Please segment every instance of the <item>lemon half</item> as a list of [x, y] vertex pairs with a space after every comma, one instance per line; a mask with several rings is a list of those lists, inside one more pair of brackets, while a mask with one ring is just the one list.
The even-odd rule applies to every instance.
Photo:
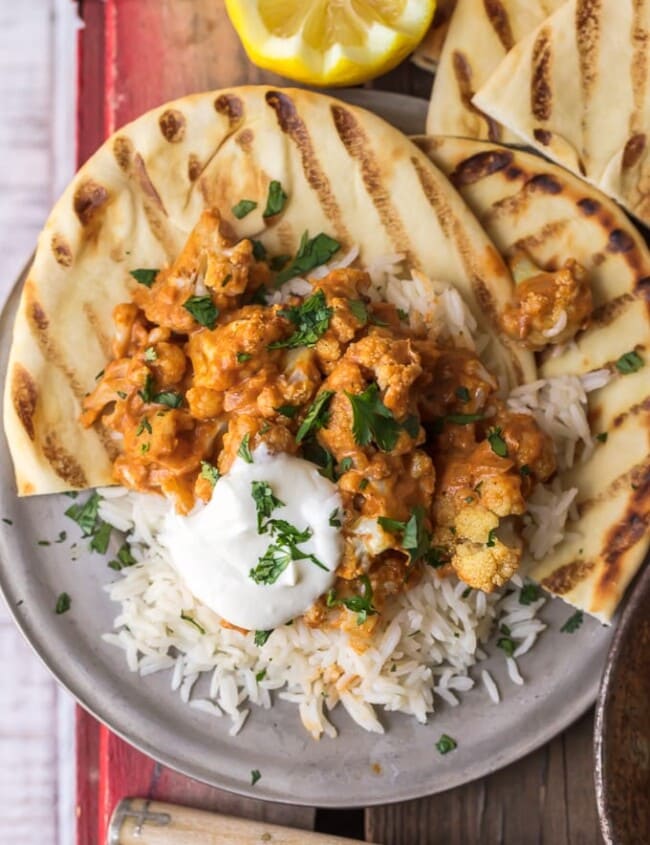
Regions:
[[358, 84], [390, 70], [411, 53], [427, 32], [435, 10], [435, 0], [226, 0], [226, 9], [251, 61], [261, 67], [303, 83], [316, 86], [337, 86]]

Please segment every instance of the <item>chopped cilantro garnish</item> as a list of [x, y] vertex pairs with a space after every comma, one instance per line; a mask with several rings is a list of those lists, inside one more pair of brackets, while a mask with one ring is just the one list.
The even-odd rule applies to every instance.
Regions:
[[450, 414], [443, 418], [444, 422], [447, 422], [458, 425], [466, 425], [478, 422], [484, 419], [484, 415], [480, 414]]
[[157, 354], [156, 349], [152, 346], [150, 346], [145, 349], [143, 357], [146, 362], [152, 362], [157, 360]]
[[71, 606], [71, 598], [67, 592], [63, 592], [58, 596], [55, 607], [55, 612], [57, 615], [61, 615], [69, 610]]
[[348, 300], [348, 306], [351, 312], [357, 321], [365, 326], [368, 321], [368, 311], [365, 302], [361, 300]]
[[256, 630], [254, 636], [254, 644], [259, 647], [262, 647], [266, 643], [273, 631], [272, 629], [270, 630]]
[[464, 599], [468, 598], [472, 591], [472, 587], [468, 587], [461, 593], [461, 598]]
[[225, 287], [227, 284], [232, 278], [232, 274], [228, 273], [223, 279], [221, 283], [221, 287]]
[[76, 504], [72, 505], [65, 511], [65, 515], [77, 523], [81, 529], [84, 536], [89, 536], [93, 534], [95, 530], [98, 517], [98, 509], [100, 501], [99, 495], [95, 491], [84, 504]]
[[362, 492], [362, 491], [366, 489], [369, 484], [369, 480], [366, 478], [362, 478], [358, 486], [358, 490]]
[[302, 442], [302, 455], [304, 459], [313, 463], [320, 467], [319, 471], [322, 476], [332, 481], [336, 481], [334, 467], [334, 456], [326, 449], [319, 444], [315, 437], [309, 437]]
[[251, 452], [249, 443], [250, 439], [250, 433], [246, 433], [243, 438], [236, 454], [243, 459], [246, 463], [253, 464], [253, 457]]
[[487, 439], [494, 453], [498, 456], [504, 458], [508, 456], [507, 444], [506, 443], [502, 436], [502, 429], [499, 427], [494, 427], [487, 432]]
[[397, 314], [400, 320], [403, 321], [408, 321], [409, 317], [409, 312], [403, 309], [399, 308], [397, 308]]
[[578, 610], [570, 617], [567, 620], [560, 629], [561, 632], [566, 633], [573, 633], [579, 629], [582, 624], [584, 619], [584, 611]]
[[296, 348], [302, 346], [313, 346], [328, 329], [330, 320], [334, 310], [327, 306], [324, 292], [321, 289], [307, 298], [299, 305], [281, 309], [278, 313], [296, 326], [294, 333], [289, 337], [269, 344], [269, 349], [286, 348]]
[[199, 324], [210, 329], [214, 329], [219, 314], [219, 310], [214, 303], [210, 295], [192, 296], [183, 303], [183, 306]]
[[435, 569], [445, 566], [449, 562], [450, 558], [448, 550], [441, 546], [431, 546], [424, 556], [425, 563]]
[[155, 394], [152, 398], [152, 403], [161, 404], [171, 408], [177, 408], [181, 406], [183, 401], [183, 396], [177, 392], [171, 391], [165, 391]]
[[144, 384], [141, 390], [138, 391], [138, 394], [144, 403], [151, 402], [153, 395], [153, 391], [154, 381], [153, 376], [149, 371], [146, 376]]
[[251, 785], [253, 786], [260, 780], [262, 776], [259, 770], [255, 769], [251, 771]]
[[207, 461], [203, 460], [201, 462], [201, 468], [200, 477], [210, 482], [213, 488], [215, 486], [220, 477], [220, 473], [216, 466]]
[[159, 272], [159, 269], [148, 269], [141, 268], [130, 271], [130, 275], [139, 283], [149, 288], [151, 288]]
[[519, 603], [527, 606], [537, 601], [540, 597], [540, 589], [538, 585], [531, 583], [529, 583], [524, 585], [521, 589], [519, 597]]
[[326, 263], [340, 249], [340, 245], [337, 241], [322, 232], [310, 240], [306, 230], [302, 237], [297, 254], [290, 264], [277, 275], [274, 285], [279, 286], [290, 279], [307, 273], [316, 267]]
[[455, 394], [456, 396], [461, 402], [466, 403], [470, 401], [470, 394], [468, 388], [464, 386], [460, 386], [456, 389]]
[[309, 540], [313, 532], [309, 527], [301, 531], [286, 521], [278, 519], [271, 519], [263, 526], [272, 533], [274, 542], [269, 546], [264, 555], [260, 557], [256, 566], [249, 571], [249, 577], [257, 584], [274, 584], [292, 561], [309, 560], [321, 569], [328, 571], [326, 566], [313, 555], [298, 548], [298, 544]]
[[392, 413], [384, 404], [379, 395], [379, 388], [373, 381], [366, 390], [359, 394], [346, 393], [352, 407], [353, 415], [353, 432], [355, 440], [358, 444], [364, 446], [374, 441], [382, 451], [391, 451], [396, 445], [401, 427], [394, 417]]
[[40, 546], [49, 546], [51, 545], [50, 541], [46, 540], [38, 540], [37, 543]]
[[512, 657], [514, 653], [516, 646], [514, 641], [511, 637], [507, 636], [502, 636], [497, 641], [497, 647], [503, 651], [507, 657]]
[[520, 475], [524, 476], [529, 476], [531, 473], [530, 467], [526, 463], [519, 468]]
[[252, 354], [243, 352], [239, 352], [236, 354], [236, 358], [239, 363], [243, 363], [248, 361], [252, 358]]
[[203, 635], [206, 633], [206, 630], [191, 616], [187, 614], [183, 611], [181, 611], [180, 616], [181, 619], [191, 624]]
[[138, 426], [136, 430], [136, 436], [139, 436], [146, 432], [150, 434], [152, 433], [152, 428], [150, 423], [147, 417], [142, 417]]
[[348, 610], [357, 614], [357, 624], [361, 625], [365, 623], [369, 615], [375, 615], [377, 611], [373, 604], [373, 589], [368, 575], [363, 575], [358, 579], [362, 588], [359, 594], [342, 598], [337, 598], [333, 588], [327, 593], [326, 603], [329, 608], [338, 605], [344, 606]]
[[265, 678], [267, 670], [264, 668], [256, 673], [255, 678], [258, 683], [262, 681]]
[[619, 357], [615, 364], [618, 371], [622, 374], [630, 374], [636, 372], [644, 366], [644, 360], [636, 351], [632, 350]]
[[329, 420], [328, 405], [335, 391], [325, 390], [318, 394], [308, 411], [303, 422], [300, 426], [296, 435], [296, 442], [300, 443], [310, 434], [326, 426]]
[[267, 250], [263, 243], [259, 240], [251, 239], [253, 257], [258, 261], [265, 261], [267, 254]]
[[341, 474], [348, 472], [349, 470], [353, 468], [353, 461], [351, 457], [347, 456], [342, 459], [339, 463], [338, 467]]
[[267, 533], [269, 524], [264, 521], [269, 519], [272, 513], [277, 508], [286, 505], [273, 494], [271, 487], [266, 481], [251, 481], [251, 494], [256, 506], [257, 516], [257, 525], [258, 533]]
[[495, 535], [496, 529], [491, 529], [489, 530], [487, 539], [486, 544], [487, 547], [494, 547], [496, 543], [495, 539]]
[[140, 454], [144, 455], [145, 454], [149, 452], [151, 447], [151, 442], [147, 442], [145, 443], [140, 444], [139, 449]]
[[295, 417], [300, 407], [294, 405], [288, 404], [284, 404], [273, 409], [281, 415], [291, 419]]
[[108, 523], [101, 521], [99, 525], [96, 529], [90, 544], [90, 549], [104, 555], [107, 550], [112, 530], [112, 526]]
[[410, 437], [414, 439], [418, 436], [420, 429], [420, 423], [419, 419], [417, 415], [408, 415], [402, 423], [402, 428], [408, 433]]
[[384, 517], [378, 517], [378, 522], [383, 529], [395, 534], [401, 534], [401, 546], [409, 555], [411, 562], [419, 560], [426, 556], [430, 549], [431, 537], [424, 524], [425, 511], [423, 507], [418, 505], [414, 509], [408, 521], [404, 522]]
[[116, 391], [117, 396], [121, 399], [123, 400], [127, 398], [127, 393], [123, 391]]
[[273, 216], [281, 212], [285, 205], [288, 197], [284, 191], [280, 182], [276, 180], [272, 180], [269, 185], [267, 199], [266, 207], [262, 214], [264, 218]]
[[439, 739], [436, 743], [436, 748], [441, 755], [444, 755], [456, 749], [457, 747], [457, 742], [451, 737], [445, 734], [442, 734]]
[[116, 571], [119, 571], [124, 568], [127, 568], [136, 564], [136, 560], [131, 553], [130, 548], [126, 541], [120, 548], [115, 559], [111, 560], [108, 564], [110, 568]]
[[604, 443], [607, 441], [608, 437], [608, 432], [602, 432], [596, 435], [596, 439], [600, 442]]
[[341, 527], [341, 522], [339, 514], [339, 509], [335, 508], [331, 513], [329, 517], [329, 525], [333, 527]]
[[237, 219], [243, 219], [257, 207], [258, 203], [255, 201], [247, 199], [243, 199], [230, 208], [233, 214]]
[[97, 373], [95, 377], [96, 382], [97, 381], [103, 377], [105, 372], [103, 368], [102, 370]]
[[1, 519], [3, 520], [1, 521], [10, 526], [13, 525], [13, 521], [11, 519], [4, 517]]

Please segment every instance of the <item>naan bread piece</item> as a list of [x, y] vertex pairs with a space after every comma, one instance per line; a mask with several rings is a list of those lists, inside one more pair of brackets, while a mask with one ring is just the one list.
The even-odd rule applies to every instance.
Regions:
[[474, 104], [516, 133], [519, 138], [613, 196], [640, 220], [650, 224], [650, 164], [648, 140], [650, 129], [650, 86], [648, 56], [650, 33], [650, 0], [571, 0], [512, 50], [474, 98]]
[[598, 443], [589, 459], [576, 465], [561, 478], [563, 488], [578, 487], [578, 535], [566, 538], [547, 558], [535, 564], [531, 573], [546, 589], [605, 621], [609, 621], [626, 587], [642, 563], [650, 541], [650, 319], [650, 253], [637, 230], [614, 202], [576, 177], [537, 156], [490, 143], [450, 138], [420, 138], [417, 145], [445, 172], [467, 202], [507, 261], [524, 254], [537, 266], [554, 271], [571, 257], [587, 268], [592, 284], [595, 310], [592, 324], [559, 354], [548, 355], [541, 361], [540, 377], [579, 374], [614, 365], [620, 356], [636, 347], [645, 359], [645, 367], [630, 375], [616, 375], [605, 387], [590, 394], [589, 411], [593, 432], [608, 432], [606, 443]]
[[[316, 93], [261, 87], [245, 87], [187, 97], [147, 113], [112, 136], [81, 169], [52, 212], [39, 239], [37, 251], [25, 285], [16, 320], [5, 391], [5, 428], [15, 466], [19, 494], [45, 493], [111, 484], [111, 461], [118, 447], [101, 428], [86, 430], [79, 423], [80, 404], [110, 356], [113, 307], [130, 298], [135, 283], [128, 272], [136, 268], [162, 268], [176, 257], [204, 208], [219, 208], [236, 237], [258, 237], [272, 254], [295, 254], [303, 234], [325, 232], [339, 241], [344, 251], [358, 244], [361, 265], [386, 254], [404, 253], [407, 266], [458, 287], [483, 330], [495, 338], [501, 367], [511, 382], [524, 380], [534, 373], [533, 357], [496, 338], [496, 316], [512, 294], [512, 279], [503, 261], [467, 207], [439, 170], [400, 133], [372, 114]], [[279, 180], [289, 198], [280, 215], [263, 218], [270, 180]], [[239, 221], [230, 208], [243, 198], [257, 200], [257, 209]]]
[[449, 27], [452, 15], [456, 6], [457, 0], [438, 0], [433, 22], [427, 33], [412, 55], [412, 61], [419, 67], [434, 73], [439, 63], [443, 46]]
[[444, 44], [436, 74], [427, 120], [427, 133], [451, 135], [515, 143], [518, 137], [505, 129], [472, 102], [473, 96], [490, 77], [509, 50], [567, 0], [458, 0]]

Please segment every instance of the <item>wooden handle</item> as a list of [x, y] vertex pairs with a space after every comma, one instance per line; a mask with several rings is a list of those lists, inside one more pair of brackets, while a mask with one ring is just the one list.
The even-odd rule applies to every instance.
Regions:
[[259, 822], [153, 801], [137, 798], [122, 800], [115, 810], [109, 826], [108, 845], [270, 845], [345, 845], [363, 845], [359, 841]]

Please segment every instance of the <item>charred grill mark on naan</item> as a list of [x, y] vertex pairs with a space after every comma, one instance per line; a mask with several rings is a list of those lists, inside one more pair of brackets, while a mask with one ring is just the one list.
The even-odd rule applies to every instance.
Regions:
[[38, 398], [38, 388], [26, 368], [19, 364], [14, 364], [10, 373], [10, 383], [9, 387], [12, 403], [17, 416], [31, 441], [35, 441], [35, 429], [34, 420]]
[[92, 179], [88, 179], [81, 182], [76, 188], [73, 199], [73, 205], [74, 211], [79, 221], [83, 227], [95, 227], [99, 222], [109, 200], [110, 196], [108, 190], [103, 186]]
[[[631, 77], [634, 107], [629, 119], [629, 133], [638, 133], [639, 128], [643, 126], [644, 104], [647, 96], [648, 70], [648, 33], [645, 27], [645, 6], [646, 0], [633, 0], [633, 19], [631, 37], [632, 44]], [[629, 144], [639, 138], [643, 137], [643, 149], [645, 145], [645, 135], [639, 134], [633, 134], [626, 146], [626, 154]], [[623, 166], [632, 167], [628, 160], [627, 166], [624, 158]], [[635, 145], [641, 145], [638, 140]]]
[[82, 468], [73, 456], [65, 449], [54, 432], [47, 432], [41, 444], [41, 449], [53, 470], [61, 479], [74, 488], [84, 488], [89, 484]]
[[66, 268], [71, 266], [73, 262], [73, 257], [71, 248], [69, 244], [63, 236], [57, 233], [52, 236], [51, 243], [52, 252], [58, 264]]
[[546, 121], [551, 117], [553, 100], [550, 79], [552, 55], [549, 41], [550, 35], [547, 29], [542, 29], [537, 37], [533, 48], [532, 59], [532, 74], [530, 100], [532, 114], [540, 121]]
[[601, 31], [600, 22], [602, 11], [602, 5], [601, 0], [576, 0], [575, 21], [576, 42], [580, 71], [580, 79], [583, 97], [583, 104], [587, 104], [598, 76], [598, 55]]
[[577, 559], [556, 569], [552, 574], [541, 580], [541, 585], [552, 593], [559, 596], [564, 596], [570, 592], [590, 576], [595, 567], [595, 562]]
[[191, 183], [197, 181], [203, 171], [203, 167], [197, 155], [193, 153], [190, 153], [188, 160], [187, 168], [188, 178]]
[[501, 137], [501, 129], [498, 123], [476, 106], [473, 102], [475, 91], [472, 84], [472, 71], [471, 66], [465, 54], [459, 50], [455, 50], [452, 57], [452, 66], [461, 101], [467, 110], [477, 115], [486, 124], [488, 140], [499, 141]]
[[507, 11], [500, 0], [483, 0], [486, 13], [489, 20], [494, 30], [507, 53], [514, 45], [515, 41], [512, 31]]
[[159, 128], [164, 138], [171, 143], [179, 143], [184, 139], [186, 128], [186, 121], [182, 112], [177, 109], [166, 109], [159, 118]]
[[624, 149], [622, 161], [622, 165], [623, 169], [631, 169], [640, 161], [645, 151], [646, 145], [646, 133], [638, 133], [631, 136], [627, 142]]
[[93, 329], [104, 354], [108, 360], [112, 355], [112, 339], [104, 330], [104, 322], [97, 313], [91, 302], [85, 301], [82, 306], [84, 315]]
[[333, 227], [333, 232], [339, 240], [349, 244], [351, 240], [348, 230], [343, 221], [343, 215], [332, 190], [330, 181], [319, 159], [313, 144], [311, 135], [304, 121], [298, 112], [292, 99], [281, 91], [268, 91], [265, 97], [268, 106], [274, 111], [280, 128], [294, 143], [299, 153], [303, 171], [307, 182], [317, 195], [323, 211]]
[[459, 163], [448, 177], [454, 186], [459, 187], [476, 183], [492, 174], [510, 166], [513, 159], [513, 153], [507, 150], [491, 150], [473, 155]]
[[365, 188], [396, 251], [404, 254], [406, 262], [415, 269], [421, 268], [402, 219], [394, 205], [382, 169], [371, 147], [366, 133], [351, 111], [342, 105], [333, 104], [330, 109], [336, 131], [349, 156], [358, 163]]

